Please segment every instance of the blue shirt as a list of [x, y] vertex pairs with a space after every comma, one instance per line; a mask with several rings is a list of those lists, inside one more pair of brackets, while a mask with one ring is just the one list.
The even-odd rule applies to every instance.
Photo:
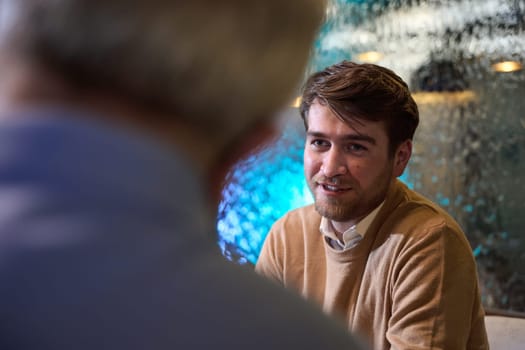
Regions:
[[177, 151], [149, 137], [102, 122], [103, 116], [91, 118], [81, 112], [63, 109], [43, 109], [22, 111], [17, 115], [0, 117], [0, 349], [171, 349], [230, 348], [275, 349], [281, 348], [318, 349], [330, 344], [334, 349], [358, 348], [341, 325], [325, 318], [316, 308], [261, 279], [246, 268], [224, 261], [215, 243], [214, 217], [205, 195], [204, 185], [192, 167]]

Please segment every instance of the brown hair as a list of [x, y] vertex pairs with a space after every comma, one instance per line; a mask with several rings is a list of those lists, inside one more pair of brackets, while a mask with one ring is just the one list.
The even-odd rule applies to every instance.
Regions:
[[359, 120], [378, 121], [385, 121], [389, 140], [389, 150], [392, 155], [399, 144], [408, 139], [412, 139], [419, 121], [419, 114], [417, 106], [411, 95], [407, 85], [399, 76], [389, 69], [373, 64], [359, 64], [348, 61], [343, 61], [311, 75], [304, 85], [300, 113], [306, 128], [308, 128], [307, 117], [311, 105], [316, 99], [323, 105], [328, 106], [333, 113], [345, 123], [359, 123]]

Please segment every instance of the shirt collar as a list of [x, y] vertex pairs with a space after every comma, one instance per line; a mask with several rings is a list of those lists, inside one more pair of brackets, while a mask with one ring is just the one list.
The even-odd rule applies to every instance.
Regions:
[[320, 232], [331, 241], [339, 244], [341, 248], [348, 249], [352, 246], [358, 241], [362, 239], [365, 235], [370, 225], [377, 215], [384, 203], [384, 201], [365, 217], [356, 224], [347, 229], [343, 234], [343, 242], [340, 242], [336, 234], [332, 224], [331, 220], [324, 217], [321, 218], [320, 228]]

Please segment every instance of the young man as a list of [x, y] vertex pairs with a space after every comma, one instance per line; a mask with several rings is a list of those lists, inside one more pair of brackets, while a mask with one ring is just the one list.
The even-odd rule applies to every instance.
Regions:
[[345, 61], [312, 75], [305, 84], [300, 110], [306, 129], [304, 160], [305, 174], [316, 204], [291, 211], [274, 224], [266, 240], [256, 267], [258, 272], [300, 292], [303, 296], [322, 305], [325, 311], [343, 319], [350, 329], [367, 337], [374, 349], [484, 349], [488, 347], [475, 263], [468, 241], [456, 222], [439, 207], [408, 188], [397, 179], [403, 172], [411, 156], [413, 136], [419, 120], [418, 110], [406, 84], [393, 71], [371, 64], [357, 64]]
[[294, 349], [347, 348], [359, 349], [344, 327], [324, 317], [321, 311], [248, 271], [223, 260], [215, 242], [215, 207], [224, 168], [248, 147], [261, 139], [272, 124], [272, 114], [285, 102], [302, 73], [314, 36], [323, 16], [325, 4], [320, 0], [260, 1], [230, 0], [0, 0], [0, 275], [0, 349]]

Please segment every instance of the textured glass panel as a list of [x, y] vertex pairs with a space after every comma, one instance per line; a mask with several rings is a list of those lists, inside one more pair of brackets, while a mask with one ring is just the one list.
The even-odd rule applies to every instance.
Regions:
[[[327, 19], [318, 38], [308, 73], [345, 59], [361, 62], [370, 61], [393, 69], [409, 83], [420, 108], [421, 123], [415, 135], [413, 156], [403, 177], [405, 182], [437, 203], [454, 216], [465, 230], [478, 263], [484, 303], [489, 307], [525, 312], [525, 74], [520, 65], [525, 64], [525, 0], [402, 1], [333, 0], [327, 10]], [[302, 172], [303, 127], [296, 110], [290, 108], [284, 115], [282, 136], [268, 147], [240, 163], [230, 175], [219, 211], [219, 241], [225, 255], [234, 261], [255, 263], [265, 235], [273, 221], [290, 209], [311, 202]], [[505, 63], [499, 73], [494, 64], [503, 61], [514, 62], [515, 71], [509, 71], [512, 63]]]
[[225, 255], [234, 261], [255, 263], [265, 237], [273, 222], [289, 210], [312, 202], [312, 198], [309, 192], [303, 175], [302, 160], [302, 152], [304, 140], [304, 129], [296, 108], [291, 108], [283, 112], [282, 134], [258, 152], [239, 163], [229, 175], [223, 194], [223, 199], [219, 208], [218, 230], [220, 234], [219, 243]]

